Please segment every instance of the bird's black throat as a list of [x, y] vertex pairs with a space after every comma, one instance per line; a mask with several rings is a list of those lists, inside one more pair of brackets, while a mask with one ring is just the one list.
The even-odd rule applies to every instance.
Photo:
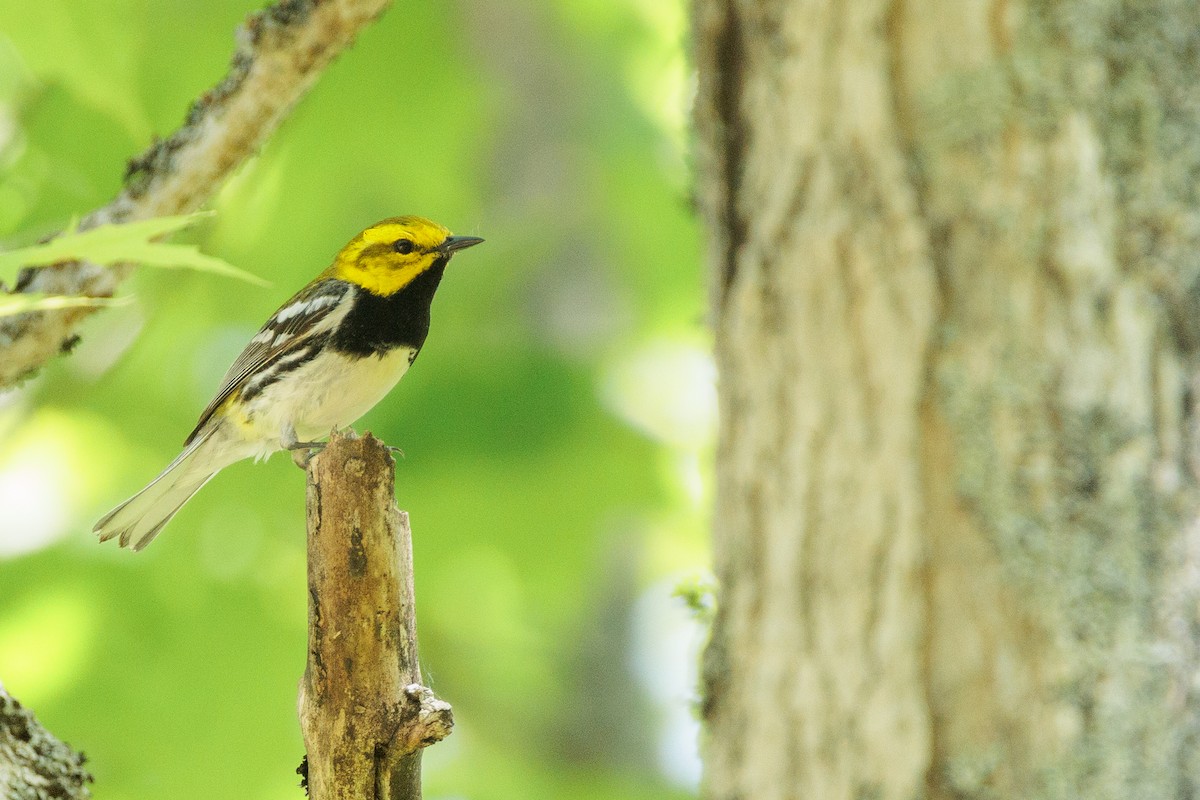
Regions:
[[333, 348], [348, 355], [359, 356], [383, 355], [399, 346], [420, 350], [429, 331], [431, 302], [443, 276], [448, 259], [440, 259], [401, 290], [389, 296], [376, 295], [359, 288], [351, 308], [333, 335], [330, 343]]

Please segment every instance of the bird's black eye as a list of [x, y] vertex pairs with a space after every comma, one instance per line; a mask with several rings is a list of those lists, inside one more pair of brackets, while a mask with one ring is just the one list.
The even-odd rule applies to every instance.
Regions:
[[393, 248], [397, 253], [405, 255], [412, 253], [414, 249], [414, 243], [410, 240], [406, 238], [401, 238], [393, 243]]

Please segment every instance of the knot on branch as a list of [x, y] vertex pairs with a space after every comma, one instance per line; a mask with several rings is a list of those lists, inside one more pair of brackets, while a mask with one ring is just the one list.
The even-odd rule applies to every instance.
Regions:
[[402, 751], [411, 753], [440, 741], [450, 734], [454, 724], [452, 708], [450, 704], [436, 697], [431, 689], [420, 684], [412, 683], [403, 688], [408, 700], [406, 717], [397, 730], [398, 739], [395, 743]]

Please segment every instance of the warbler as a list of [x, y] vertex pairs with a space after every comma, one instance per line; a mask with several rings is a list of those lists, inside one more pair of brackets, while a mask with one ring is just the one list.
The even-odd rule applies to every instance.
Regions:
[[431, 303], [452, 254], [483, 242], [479, 237], [453, 236], [445, 227], [418, 216], [388, 218], [362, 231], [337, 254], [331, 266], [281, 306], [260, 329], [228, 370], [216, 394], [185, 441], [185, 449], [149, 485], [101, 518], [94, 528], [101, 541], [118, 538], [120, 545], [140, 550], [150, 543], [182, 506], [222, 468], [248, 457], [264, 458], [277, 450], [310, 451], [323, 445], [314, 439], [351, 424], [382, 399], [411, 366], [425, 342], [430, 324]]

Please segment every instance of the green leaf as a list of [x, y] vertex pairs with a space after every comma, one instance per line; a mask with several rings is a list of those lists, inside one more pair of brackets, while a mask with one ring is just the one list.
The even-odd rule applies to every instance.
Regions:
[[101, 225], [81, 232], [73, 225], [50, 242], [0, 253], [0, 279], [14, 284], [17, 271], [23, 267], [41, 267], [65, 261], [84, 260], [105, 266], [119, 263], [132, 263], [161, 268], [185, 268], [232, 277], [266, 287], [269, 283], [218, 258], [201, 253], [195, 245], [159, 242], [153, 240], [169, 235], [214, 212], [198, 212], [192, 214], [162, 217], [125, 223]]
[[0, 294], [0, 317], [11, 316], [26, 312], [55, 310], [78, 307], [121, 306], [129, 304], [133, 299], [128, 297], [114, 298], [39, 294], [35, 293]]

